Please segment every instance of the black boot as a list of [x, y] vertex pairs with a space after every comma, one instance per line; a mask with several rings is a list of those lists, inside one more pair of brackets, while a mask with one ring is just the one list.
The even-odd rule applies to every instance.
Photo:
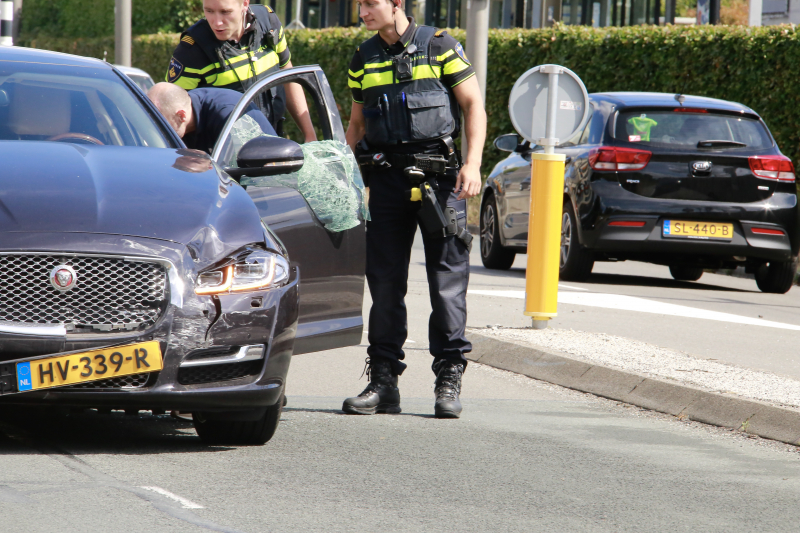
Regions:
[[461, 381], [464, 370], [464, 365], [459, 363], [453, 363], [443, 359], [436, 361], [432, 367], [437, 376], [435, 383], [435, 393], [436, 397], [435, 408], [435, 414], [436, 418], [459, 418], [462, 411], [462, 407], [459, 398], [461, 386]]
[[356, 397], [346, 399], [343, 404], [342, 409], [346, 414], [362, 414], [369, 415], [377, 413], [397, 414], [401, 412], [400, 403], [400, 396], [398, 386], [398, 377], [393, 373], [391, 363], [387, 360], [382, 358], [366, 359], [367, 366], [365, 370], [370, 382], [361, 394]]

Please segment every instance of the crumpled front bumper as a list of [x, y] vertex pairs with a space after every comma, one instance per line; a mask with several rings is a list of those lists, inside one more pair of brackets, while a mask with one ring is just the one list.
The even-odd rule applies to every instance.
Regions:
[[[262, 408], [275, 404], [281, 396], [293, 351], [299, 310], [298, 269], [292, 269], [290, 280], [283, 286], [269, 290], [214, 296], [197, 296], [190, 280], [196, 279], [197, 266], [188, 250], [179, 244], [148, 239], [112, 236], [77, 237], [66, 244], [62, 235], [48, 246], [40, 234], [38, 250], [62, 253], [99, 253], [159, 258], [170, 262], [175, 271], [170, 273], [170, 305], [152, 328], [135, 334], [113, 333], [68, 336], [64, 351], [89, 350], [115, 345], [130, 344], [155, 340], [160, 343], [163, 356], [163, 370], [151, 375], [145, 387], [125, 389], [84, 389], [69, 387], [19, 393], [0, 397], [2, 403], [122, 409], [204, 411], [238, 411]], [[198, 350], [255, 345], [266, 345], [261, 371], [247, 376], [215, 382], [186, 385], [179, 383], [180, 364]], [[25, 249], [25, 239], [17, 239], [19, 245]]]

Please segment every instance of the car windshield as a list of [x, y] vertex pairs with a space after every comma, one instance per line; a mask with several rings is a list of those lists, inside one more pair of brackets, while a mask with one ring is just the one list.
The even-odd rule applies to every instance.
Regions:
[[676, 148], [699, 148], [698, 143], [704, 143], [699, 147], [735, 149], [761, 149], [773, 147], [773, 143], [764, 125], [756, 119], [697, 110], [685, 111], [656, 109], [650, 110], [639, 109], [634, 111], [623, 111], [618, 114], [615, 131], [615, 138], [623, 141], [646, 145]]
[[171, 144], [164, 135], [148, 111], [115, 72], [100, 63], [97, 68], [8, 61], [0, 61], [0, 140], [59, 141], [98, 145], [167, 147]]

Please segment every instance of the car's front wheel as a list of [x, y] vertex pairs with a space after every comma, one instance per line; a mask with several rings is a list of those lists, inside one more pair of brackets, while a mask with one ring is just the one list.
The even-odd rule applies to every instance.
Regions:
[[516, 253], [502, 246], [500, 241], [498, 212], [495, 200], [493, 196], [489, 196], [482, 205], [480, 221], [480, 235], [481, 257], [483, 265], [487, 268], [492, 269], [506, 270], [510, 269], [514, 262]]
[[783, 262], [771, 262], [763, 264], [755, 271], [755, 278], [758, 288], [765, 293], [770, 293], [783, 294], [789, 291], [793, 283], [797, 269], [797, 261], [787, 261]]
[[562, 219], [560, 259], [560, 279], [567, 281], [585, 281], [591, 274], [594, 263], [592, 253], [580, 244], [577, 233], [577, 221], [570, 201], [564, 203]]
[[194, 413], [193, 418], [195, 429], [199, 437], [205, 442], [211, 444], [242, 445], [263, 445], [273, 437], [278, 426], [284, 404], [285, 404], [283, 395], [276, 404], [267, 408], [266, 413], [260, 418], [256, 420], [247, 420], [241, 421], [219, 419], [222, 417], [208, 418], [202, 413]]
[[669, 267], [670, 273], [675, 280], [682, 281], [697, 281], [702, 277], [703, 273], [702, 267], [697, 267], [682, 265], [670, 265]]

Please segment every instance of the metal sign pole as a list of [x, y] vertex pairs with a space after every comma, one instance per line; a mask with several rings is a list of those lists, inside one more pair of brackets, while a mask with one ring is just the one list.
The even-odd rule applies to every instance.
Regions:
[[556, 125], [558, 109], [558, 91], [559, 75], [563, 70], [559, 67], [548, 65], [540, 70], [548, 76], [548, 87], [545, 126], [546, 137], [539, 142], [544, 148], [544, 153], [532, 153], [532, 158], [526, 278], [526, 294], [524, 315], [532, 317], [532, 326], [536, 329], [546, 329], [549, 320], [557, 315], [557, 300], [560, 259], [562, 202], [564, 184], [565, 154], [554, 154], [554, 149], [560, 140], [556, 138]]
[[132, 7], [131, 0], [115, 0], [115, 63], [119, 65], [128, 66], [132, 66], [132, 56], [131, 52], [132, 38], [131, 22], [132, 18]]
[[2, 0], [0, 3], [0, 46], [13, 46], [13, 30], [14, 8], [14, 4], [13, 0]]
[[531, 191], [529, 212], [526, 281], [525, 315], [532, 318], [532, 326], [537, 329], [546, 329], [549, 320], [557, 315], [557, 303], [560, 260], [564, 189], [565, 154], [555, 154], [555, 148], [561, 139], [567, 139], [584, 127], [588, 116], [588, 94], [579, 78], [568, 69], [557, 65], [542, 65], [529, 71], [517, 80], [509, 100], [509, 110], [514, 127], [529, 141], [544, 148], [543, 153], [536, 151], [531, 154]]

